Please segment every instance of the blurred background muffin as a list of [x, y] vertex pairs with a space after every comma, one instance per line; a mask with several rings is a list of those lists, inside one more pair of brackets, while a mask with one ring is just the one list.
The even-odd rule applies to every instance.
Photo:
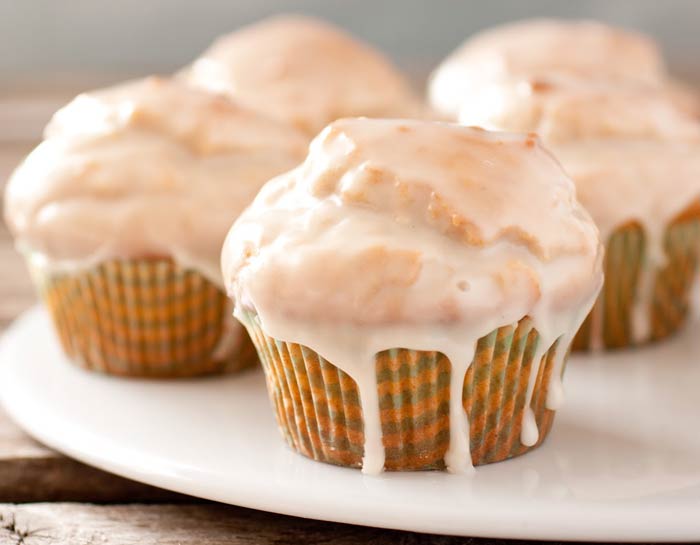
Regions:
[[368, 473], [390, 470], [448, 469], [453, 472], [523, 454], [544, 441], [562, 397], [561, 377], [570, 342], [592, 306], [602, 283], [602, 249], [594, 222], [575, 199], [573, 183], [533, 136], [486, 132], [453, 124], [400, 120], [344, 119], [332, 123], [312, 142], [307, 160], [299, 167], [270, 181], [230, 230], [222, 254], [223, 276], [238, 319], [247, 327], [260, 356], [280, 428], [292, 448], [316, 460], [361, 468]]
[[700, 126], [688, 107], [679, 107], [678, 93], [673, 92], [658, 51], [650, 40], [636, 34], [590, 22], [533, 21], [520, 23], [489, 31], [466, 42], [462, 48], [437, 69], [431, 83], [431, 97], [439, 102], [449, 96], [457, 100], [449, 106], [457, 109], [460, 122], [496, 130], [535, 131], [576, 182], [578, 197], [596, 222], [607, 245], [606, 283], [600, 298], [574, 345], [578, 348], [623, 347], [663, 338], [678, 330], [687, 318], [691, 291], [697, 275], [700, 217]]
[[537, 80], [551, 78], [567, 78], [585, 81], [591, 79], [626, 82], [631, 81], [653, 85], [666, 83], [666, 74], [661, 55], [653, 40], [639, 33], [609, 26], [593, 21], [571, 21], [546, 19], [520, 21], [486, 30], [468, 38], [460, 47], [443, 61], [430, 78], [428, 89], [429, 99], [433, 107], [444, 115], [456, 118], [462, 105], [469, 100], [472, 94], [486, 85], [523, 80]]
[[267, 179], [296, 165], [304, 155], [305, 137], [292, 128], [245, 109], [226, 98], [199, 91], [173, 81], [154, 77], [80, 95], [57, 113], [45, 130], [45, 140], [17, 167], [5, 191], [5, 218], [16, 240], [16, 247], [27, 259], [38, 288], [52, 316], [66, 353], [80, 366], [113, 374], [162, 377], [194, 375], [244, 367], [255, 361], [245, 332], [232, 320], [219, 273], [220, 248], [229, 226]]
[[285, 121], [313, 136], [331, 121], [343, 117], [366, 116], [370, 117], [409, 118], [423, 115], [422, 106], [407, 82], [382, 54], [352, 37], [344, 31], [320, 20], [297, 16], [278, 16], [238, 30], [219, 39], [181, 75], [188, 82], [202, 88], [225, 93], [245, 104], [281, 121]]

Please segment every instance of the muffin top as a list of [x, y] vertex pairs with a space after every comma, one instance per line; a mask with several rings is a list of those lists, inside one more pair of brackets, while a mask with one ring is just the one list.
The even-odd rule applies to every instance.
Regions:
[[574, 185], [534, 136], [499, 134], [449, 124], [399, 120], [344, 119], [332, 123], [312, 142], [307, 160], [295, 169], [269, 182], [232, 228], [224, 246], [222, 261], [224, 281], [239, 307], [252, 308], [265, 319], [272, 315], [307, 321], [340, 322], [358, 325], [488, 323], [494, 328], [536, 313], [542, 307], [570, 310], [599, 289], [599, 236], [593, 222], [575, 199]]
[[312, 136], [335, 118], [351, 116], [392, 117], [414, 117], [422, 115], [422, 107], [404, 79], [383, 55], [330, 24], [309, 17], [293, 16], [278, 16], [247, 27], [219, 39], [180, 76], [195, 85], [229, 94], [245, 104], [275, 118], [292, 124]]
[[616, 228], [633, 221], [641, 223], [652, 236], [652, 246], [661, 246], [663, 232], [671, 220], [700, 198], [700, 126], [694, 118], [675, 107], [664, 92], [649, 87], [596, 82], [588, 83], [549, 80], [541, 81], [499, 84], [484, 88], [465, 103], [460, 113], [460, 121], [466, 124], [478, 124], [494, 130], [536, 131], [576, 182], [578, 198], [591, 214], [606, 239]]
[[154, 77], [81, 95], [55, 114], [45, 131], [45, 139], [17, 168], [6, 187], [5, 218], [21, 249], [53, 266], [87, 266], [103, 259], [166, 256], [203, 273], [221, 283], [218, 264], [220, 248], [230, 224], [251, 200], [266, 180], [300, 163], [306, 151], [306, 137], [296, 130], [241, 107], [226, 98], [199, 91], [173, 81]]
[[469, 39], [445, 60], [432, 75], [429, 87], [430, 100], [434, 108], [446, 115], [455, 116], [473, 88], [488, 82], [522, 77], [533, 78], [564, 76], [588, 79], [626, 80], [656, 84], [665, 80], [666, 75], [662, 57], [653, 40], [641, 34], [591, 21], [570, 21], [551, 19], [535, 19], [508, 24], [480, 33]]

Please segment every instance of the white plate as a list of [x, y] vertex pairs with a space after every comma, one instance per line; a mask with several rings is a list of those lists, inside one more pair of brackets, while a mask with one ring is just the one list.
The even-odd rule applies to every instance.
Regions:
[[313, 462], [287, 449], [274, 424], [261, 371], [251, 371], [235, 377], [163, 382], [116, 379], [79, 371], [64, 360], [44, 310], [32, 309], [9, 329], [0, 347], [0, 397], [11, 415], [37, 439], [75, 458], [126, 477], [192, 495], [253, 508], [318, 519], [425, 532], [492, 537], [587, 540], [700, 540], [700, 373], [700, 337], [690, 328], [681, 337], [655, 347], [592, 359], [575, 357], [570, 363], [565, 382], [568, 398], [544, 447], [523, 457], [478, 469], [472, 478], [435, 472], [388, 474], [369, 478], [356, 471]]

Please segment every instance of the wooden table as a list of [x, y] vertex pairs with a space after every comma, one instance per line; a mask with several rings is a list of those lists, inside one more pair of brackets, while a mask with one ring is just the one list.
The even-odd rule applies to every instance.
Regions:
[[[442, 537], [322, 522], [278, 515], [247, 509], [205, 502], [120, 478], [69, 459], [35, 442], [10, 421], [0, 407], [0, 544], [29, 545], [62, 544], [79, 545], [140, 544], [173, 544], [190, 545], [246, 544], [253, 545], [290, 543], [319, 544], [399, 544], [513, 543], [517, 542]], [[48, 116], [71, 92], [64, 95], [8, 97], [0, 96], [0, 190], [14, 165], [33, 147]], [[0, 221], [0, 332], [22, 311], [34, 304], [36, 300], [23, 263], [13, 250], [11, 239], [4, 224]]]

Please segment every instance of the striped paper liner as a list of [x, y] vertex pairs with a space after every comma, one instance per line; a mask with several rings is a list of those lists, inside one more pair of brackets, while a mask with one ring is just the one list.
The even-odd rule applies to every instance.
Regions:
[[[269, 393], [281, 431], [291, 448], [314, 460], [345, 466], [361, 467], [364, 439], [362, 413], [358, 389], [353, 379], [309, 348], [273, 339], [263, 332], [256, 314], [246, 316], [246, 325], [263, 364]], [[544, 406], [553, 367], [556, 344], [543, 356], [531, 404], [540, 432], [539, 442], [531, 448], [520, 443], [522, 417], [526, 402], [528, 381], [539, 336], [533, 327], [530, 319], [525, 318], [516, 326], [502, 327], [478, 341], [475, 357], [465, 377], [463, 392], [463, 406], [469, 418], [471, 455], [474, 466], [496, 462], [520, 455], [539, 445], [546, 437], [552, 425], [554, 412]], [[376, 355], [376, 369], [386, 469], [395, 471], [445, 469], [443, 460], [449, 444], [449, 387], [451, 367], [449, 360], [441, 353], [392, 348]]]
[[[628, 347], [636, 344], [633, 334], [633, 311], [636, 299], [635, 295], [645, 258], [645, 236], [642, 226], [635, 222], [622, 227], [612, 234], [608, 241], [604, 265], [605, 283], [592, 311], [582, 325], [572, 344], [574, 350], [588, 350], [597, 345], [609, 349]], [[693, 206], [677, 217], [666, 231], [664, 245], [667, 260], [664, 267], [657, 271], [649, 309], [649, 342], [665, 338], [678, 331], [685, 323], [689, 312], [692, 287], [697, 278], [700, 253], [700, 206]], [[596, 328], [593, 323], [597, 318], [601, 322]]]
[[235, 370], [254, 364], [256, 360], [254, 348], [245, 332], [231, 317], [229, 301], [222, 290], [198, 273], [181, 267], [170, 259], [150, 258], [146, 259], [108, 261], [88, 270], [68, 273], [49, 273], [30, 264], [34, 280], [54, 323], [64, 350], [73, 362], [82, 367], [115, 375], [162, 378], [200, 375]]

